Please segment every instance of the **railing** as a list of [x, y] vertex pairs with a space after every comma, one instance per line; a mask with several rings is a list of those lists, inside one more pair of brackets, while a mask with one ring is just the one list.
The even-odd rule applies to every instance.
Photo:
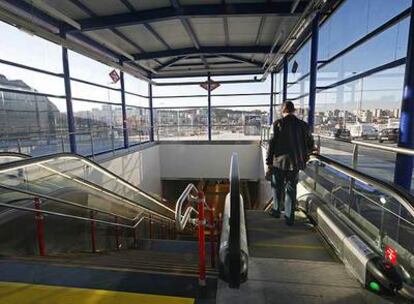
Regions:
[[[180, 125], [174, 124], [165, 125], [159, 124], [154, 127], [155, 137], [157, 141], [170, 140], [207, 140], [208, 136], [208, 126], [204, 124], [195, 125], [187, 124]], [[212, 134], [213, 140], [257, 140], [260, 136], [260, 127], [256, 125], [236, 124], [218, 124], [216, 123], [212, 125]]]
[[247, 238], [244, 213], [243, 199], [240, 194], [240, 182], [238, 161], [238, 157], [235, 152], [231, 157], [231, 162], [229, 178], [230, 182], [230, 192], [226, 198], [225, 206], [223, 215], [223, 219], [219, 253], [220, 259], [220, 274], [224, 279], [228, 281], [230, 288], [239, 288], [240, 283], [247, 279], [248, 263], [248, 255]]
[[[154, 218], [154, 213], [141, 212], [137, 213], [135, 217], [131, 219], [115, 213], [109, 212], [95, 208], [88, 207], [58, 198], [44, 195], [40, 195], [26, 191], [17, 190], [10, 187], [1, 186], [1, 188], [11, 190], [17, 194], [23, 194], [27, 197], [17, 200], [12, 201], [15, 205], [18, 201], [26, 202], [25, 206], [14, 205], [7, 203], [0, 202], [2, 209], [30, 212], [35, 213], [36, 229], [36, 238], [38, 245], [39, 255], [45, 256], [47, 251], [47, 246], [45, 240], [45, 219], [44, 215], [47, 215], [91, 223], [90, 231], [91, 251], [96, 253], [96, 244], [97, 240], [96, 235], [96, 225], [97, 223], [116, 228], [115, 238], [117, 251], [120, 247], [119, 236], [119, 229], [123, 228], [131, 230], [133, 234], [134, 246], [136, 246], [137, 241], [136, 230], [146, 219], [151, 226], [154, 221], [167, 226], [171, 235], [174, 228], [172, 220], [156, 215]], [[89, 217], [82, 216], [74, 212], [76, 215], [68, 213], [46, 210], [46, 206], [52, 203], [57, 203], [60, 205], [75, 207], [76, 209], [88, 211]], [[109, 216], [113, 221], [103, 219], [99, 219], [100, 214], [106, 218]], [[28, 207], [31, 201], [33, 202], [34, 208]]]
[[[353, 168], [357, 168], [358, 165], [359, 147], [364, 147], [378, 150], [383, 151], [407, 155], [414, 156], [414, 150], [406, 148], [399, 147], [387, 146], [379, 144], [370, 143], [356, 140], [343, 140], [343, 142], [348, 143], [353, 145], [352, 164]], [[319, 134], [313, 134], [316, 139], [317, 145], [320, 151], [321, 145], [321, 139], [333, 140], [332, 137], [327, 136]]]
[[[188, 226], [188, 224], [192, 224], [193, 227], [196, 226], [198, 230], [199, 254], [199, 286], [206, 286], [206, 264], [205, 229], [210, 228], [210, 254], [211, 266], [215, 268], [215, 259], [216, 253], [215, 238], [217, 227], [217, 222], [214, 217], [214, 208], [206, 203], [205, 197], [203, 192], [198, 190], [193, 184], [189, 184], [183, 192], [177, 201], [175, 211], [176, 227], [178, 231], [184, 231]], [[184, 204], [188, 204], [183, 214], [182, 212]], [[205, 211], [209, 212], [208, 221], [205, 212]]]
[[[0, 151], [24, 153], [30, 155], [37, 156], [63, 152], [70, 152], [69, 136], [74, 135], [76, 139], [77, 149], [77, 153], [82, 155], [95, 157], [95, 155], [108, 152], [116, 153], [115, 151], [124, 148], [124, 129], [120, 127], [106, 127], [84, 128], [80, 127], [81, 130], [75, 132], [57, 131], [52, 133], [43, 131], [33, 132], [24, 132], [24, 135], [19, 135], [18, 130], [10, 130], [2, 132], [0, 139]], [[131, 127], [126, 129], [128, 136], [129, 146], [139, 145], [150, 141], [150, 127], [145, 126], [138, 128]]]

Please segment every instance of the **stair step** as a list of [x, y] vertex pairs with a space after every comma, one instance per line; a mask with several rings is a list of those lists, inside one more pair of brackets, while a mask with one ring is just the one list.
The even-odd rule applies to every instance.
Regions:
[[[82, 267], [102, 267], [126, 270], [136, 270], [183, 273], [194, 274], [198, 274], [198, 257], [193, 255], [174, 254], [170, 253], [132, 249], [131, 249], [130, 250], [99, 253], [74, 253], [43, 257], [17, 257], [18, 260], [66, 265], [74, 265]], [[216, 276], [218, 271], [210, 267], [209, 261], [206, 261], [206, 270], [209, 275]]]

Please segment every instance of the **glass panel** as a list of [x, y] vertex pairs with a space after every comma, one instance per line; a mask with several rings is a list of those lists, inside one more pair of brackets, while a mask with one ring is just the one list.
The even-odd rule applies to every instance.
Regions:
[[123, 147], [122, 110], [120, 105], [104, 104], [89, 102], [73, 101], [73, 109], [75, 118], [76, 132], [76, 138], [78, 153], [84, 155], [90, 155], [92, 154], [115, 149]]
[[320, 30], [319, 47], [319, 59], [328, 59], [367, 34], [404, 10], [410, 7], [412, 1], [406, 0], [397, 0], [393, 1], [383, 0], [368, 0], [364, 1], [356, 0], [347, 0], [337, 10], [323, 25]]
[[[69, 60], [70, 74], [71, 78], [75, 78], [87, 81], [96, 83], [102, 85], [109, 86], [116, 89], [120, 89], [120, 82], [115, 83], [114, 84], [109, 74], [114, 68], [106, 65], [87, 57], [72, 51], [69, 51]], [[117, 72], [119, 76], [119, 71], [117, 71]]]
[[2, 35], [2, 42], [0, 46], [0, 58], [6, 60], [53, 72], [58, 73], [62, 73], [62, 50], [60, 46], [36, 36], [20, 30], [3, 22], [0, 22], [0, 31]]
[[65, 94], [63, 78], [52, 76], [37, 72], [0, 63], [0, 88], [10, 89], [15, 90], [22, 90], [32, 92], [36, 92], [55, 95], [64, 96]]
[[[308, 73], [309, 73], [310, 69], [310, 42], [312, 41], [308, 40], [301, 48], [290, 60], [288, 64], [288, 82], [296, 82], [299, 78]], [[295, 64], [296, 66], [296, 71], [293, 70]]]
[[360, 46], [347, 53], [338, 59], [318, 70], [318, 86], [327, 85], [331, 84], [379, 66], [405, 57], [406, 53], [408, 37], [409, 19], [404, 19], [403, 21], [376, 36]]
[[59, 109], [65, 109], [65, 100], [34, 95], [5, 92], [0, 92], [0, 151], [8, 151], [19, 152], [35, 156], [54, 153], [61, 152], [66, 148], [67, 137], [66, 130], [67, 126], [66, 113]]
[[154, 109], [154, 120], [155, 128], [154, 132], [156, 140], [204, 140], [208, 139], [207, 120], [207, 107], [198, 107], [196, 108], [175, 108], [161, 109], [163, 108]]
[[128, 74], [129, 73], [124, 73], [125, 91], [128, 92], [138, 94], [145, 96], [148, 96], [148, 83], [145, 81], [137, 78]]
[[136, 144], [149, 141], [150, 129], [150, 110], [147, 108], [127, 106], [128, 132], [129, 140], [130, 145]]
[[[331, 89], [322, 91], [317, 94], [317, 98], [315, 118], [315, 132], [339, 140], [348, 141], [352, 138], [370, 142], [374, 141], [386, 145], [394, 145], [398, 139], [398, 133], [400, 113], [400, 107], [405, 66], [401, 66]], [[392, 181], [395, 164], [395, 154], [371, 149], [361, 148], [358, 169], [379, 178]], [[322, 152], [328, 156], [351, 166], [352, 151], [353, 146], [345, 142], [333, 142], [329, 139], [322, 139]]]
[[121, 92], [110, 89], [104, 88], [99, 87], [78, 82], [72, 80], [71, 83], [72, 94], [73, 98], [80, 98], [94, 100], [104, 102], [114, 103], [121, 104]]
[[262, 125], [268, 124], [269, 118], [269, 107], [258, 107], [221, 107], [220, 108], [214, 107], [212, 109], [212, 140], [256, 140], [260, 139], [260, 130]]

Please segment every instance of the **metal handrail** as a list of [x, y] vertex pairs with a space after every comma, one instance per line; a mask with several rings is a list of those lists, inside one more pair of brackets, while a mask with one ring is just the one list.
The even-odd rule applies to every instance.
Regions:
[[[195, 224], [195, 220], [199, 213], [197, 209], [191, 205], [198, 202], [199, 196], [198, 198], [199, 191], [195, 185], [190, 183], [187, 186], [176, 202], [175, 215], [176, 226], [179, 231], [183, 231], [186, 227], [189, 222]], [[191, 203], [190, 204], [185, 211], [182, 215], [182, 207], [185, 202]], [[204, 205], [207, 210], [210, 207], [205, 203]], [[194, 218], [190, 217], [193, 215], [197, 216]]]
[[[413, 156], [414, 156], [414, 149], [405, 148], [401, 147], [393, 147], [377, 144], [372, 143], [368, 143], [361, 141], [355, 140], [345, 141], [344, 139], [344, 142], [364, 147], [376, 149], [384, 151], [402, 154]], [[314, 133], [313, 135], [318, 138], [333, 140], [331, 137], [324, 135]]]
[[389, 182], [376, 178], [362, 172], [356, 170], [331, 159], [327, 157], [320, 155], [311, 155], [310, 161], [316, 160], [340, 172], [353, 179], [365, 184], [369, 184], [371, 186], [388, 194], [394, 198], [408, 211], [410, 215], [414, 218], [414, 206], [410, 203], [414, 201], [414, 197], [409, 192], [402, 188]]
[[97, 219], [93, 219], [86, 217], [72, 215], [53, 211], [43, 210], [20, 206], [15, 206], [0, 202], [0, 207], [5, 208], [23, 211], [29, 211], [29, 212], [46, 214], [61, 217], [68, 218], [85, 221], [99, 223], [111, 226], [121, 227], [129, 229], [135, 229], [146, 219], [153, 221], [157, 221], [162, 223], [162, 221], [158, 219], [144, 215], [144, 212], [139, 213], [136, 218], [139, 219], [135, 223], [131, 225], [113, 222]]

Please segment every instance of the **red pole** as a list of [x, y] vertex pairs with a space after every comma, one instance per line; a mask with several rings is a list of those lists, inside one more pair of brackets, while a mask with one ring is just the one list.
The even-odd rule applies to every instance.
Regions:
[[41, 203], [40, 199], [37, 196], [34, 200], [35, 210], [40, 210], [35, 213], [36, 226], [37, 232], [37, 236], [39, 252], [40, 256], [45, 256], [45, 246], [44, 225], [44, 217], [41, 211], [40, 205]]
[[200, 191], [199, 194], [198, 210], [199, 214], [198, 221], [198, 227], [199, 249], [199, 285], [201, 286], [205, 286], [206, 284], [206, 271], [205, 254], [206, 256], [205, 249], [205, 221], [204, 206], [205, 200], [204, 193]]
[[211, 261], [211, 265], [213, 269], [215, 266], [215, 255], [216, 257], [215, 248], [215, 232], [214, 213], [214, 209], [211, 205], [210, 210], [210, 247]]
[[[115, 230], [116, 246], [116, 247], [118, 251], [120, 247], [119, 236], [119, 227], [117, 226], [115, 226]], [[115, 223], [118, 223], [118, 218], [119, 217], [115, 216]]]
[[94, 211], [90, 211], [90, 217], [92, 221], [91, 222], [91, 234], [92, 252], [95, 253], [96, 251], [96, 222], [94, 220], [95, 216]]

